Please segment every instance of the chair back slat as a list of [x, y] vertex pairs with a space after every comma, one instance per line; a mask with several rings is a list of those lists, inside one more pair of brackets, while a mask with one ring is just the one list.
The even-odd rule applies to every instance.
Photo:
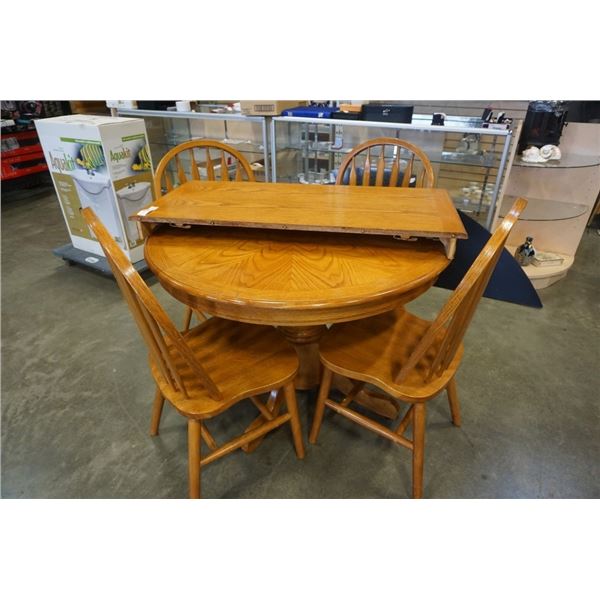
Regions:
[[115, 264], [111, 259], [107, 257], [115, 278], [124, 297], [131, 311], [140, 331], [161, 374], [168, 384], [177, 389], [176, 381], [173, 376], [172, 370], [169, 364], [171, 357], [163, 354], [148, 321], [147, 317], [144, 313], [139, 302], [128, 285], [125, 279], [119, 271]]
[[408, 186], [418, 164], [420, 168], [415, 185], [419, 187], [425, 187], [430, 188], [434, 187], [435, 179], [433, 168], [429, 159], [423, 150], [407, 141], [395, 138], [382, 137], [368, 140], [355, 147], [351, 152], [346, 155], [339, 168], [336, 183], [344, 184], [349, 169], [348, 185], [357, 185], [357, 171], [356, 158], [365, 155], [364, 167], [361, 185], [370, 185], [371, 177], [372, 149], [379, 148], [375, 181], [375, 185], [379, 186], [386, 185], [385, 149], [390, 145], [393, 149], [391, 171], [387, 185], [391, 187], [397, 187], [400, 176], [400, 157], [402, 150], [406, 150], [408, 157], [408, 165], [403, 174], [400, 185], [404, 187]]
[[349, 180], [349, 184], [352, 185], [356, 185], [357, 183], [356, 158], [354, 157], [351, 163], [351, 168]]
[[224, 151], [221, 151], [221, 180], [224, 181], [229, 181], [229, 175], [227, 162]]
[[169, 384], [185, 393], [185, 388], [181, 374], [177, 368], [175, 357], [178, 355], [192, 372], [192, 376], [199, 382], [214, 399], [221, 400], [223, 395], [187, 343], [127, 257], [97, 217], [92, 209], [88, 207], [81, 210], [84, 218], [102, 247], [123, 294], [131, 310], [142, 335], [161, 373]]
[[[249, 162], [239, 151], [232, 147], [216, 140], [191, 140], [178, 145], [167, 152], [158, 163], [154, 177], [155, 199], [160, 198], [166, 192], [172, 191], [174, 187], [191, 179], [198, 180], [202, 179], [198, 162], [195, 153], [196, 149], [204, 149], [206, 157], [205, 171], [207, 180], [216, 181], [215, 164], [221, 164], [221, 181], [230, 181], [229, 172], [227, 167], [230, 160], [236, 164], [235, 181], [256, 181]], [[189, 177], [186, 173], [186, 164], [179, 158], [185, 151], [190, 158]], [[210, 155], [210, 149], [220, 150], [220, 159], [212, 159]], [[175, 185], [171, 175], [175, 175], [178, 181]]]
[[432, 349], [436, 352], [427, 370], [426, 381], [444, 371], [453, 360], [498, 261], [511, 230], [527, 203], [524, 198], [518, 198], [507, 215], [486, 244], [444, 306], [437, 317], [429, 327], [400, 370], [395, 381], [400, 384], [422, 360], [431, 357]]
[[215, 181], [215, 173], [214, 171], [212, 159], [210, 153], [210, 147], [206, 147], [206, 165], [207, 179], [210, 181]]
[[179, 155], [178, 154], [175, 158], [178, 178], [179, 184], [180, 185], [186, 182], [187, 178], [184, 169], [183, 170], [182, 162]]
[[470, 289], [462, 303], [457, 309], [446, 325], [446, 330], [440, 343], [435, 358], [430, 366], [426, 379], [428, 381], [433, 377], [439, 374], [449, 366], [461, 342], [473, 316], [479, 301], [487, 284], [487, 279], [484, 277], [480, 277], [476, 284]]
[[192, 179], [196, 180], [200, 180], [200, 175], [198, 167], [195, 156], [194, 149], [190, 147], [189, 151], [190, 159], [190, 167], [192, 178]]
[[371, 164], [371, 147], [367, 147], [367, 152], [362, 178], [362, 186], [370, 186]]
[[402, 181], [401, 187], [409, 187], [411, 177], [414, 165], [414, 155], [412, 155], [405, 170]]
[[140, 307], [151, 331], [162, 356], [165, 361], [167, 367], [172, 378], [170, 382], [173, 388], [181, 390], [185, 397], [188, 397], [187, 391], [182, 378], [180, 374], [175, 366], [169, 351], [167, 344], [161, 331], [157, 323], [141, 302]]
[[383, 185], [385, 170], [385, 147], [386, 146], [382, 145], [381, 150], [377, 164], [377, 168], [375, 186], [381, 186]]
[[[165, 182], [167, 191], [171, 191], [173, 189], [173, 185], [169, 174], [165, 172]], [[158, 198], [161, 194], [160, 185], [158, 191]], [[156, 191], [156, 186], [155, 189]]]
[[[235, 181], [243, 181], [242, 172], [242, 170], [239, 162], [236, 166], [235, 177]], [[253, 181], [254, 179], [252, 174], [252, 179], [249, 180]]]
[[396, 187], [398, 182], [399, 172], [399, 153], [397, 148], [394, 148], [393, 160], [389, 183], [389, 187]]

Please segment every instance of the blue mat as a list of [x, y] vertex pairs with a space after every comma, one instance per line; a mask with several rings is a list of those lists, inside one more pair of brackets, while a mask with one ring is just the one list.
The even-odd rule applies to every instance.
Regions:
[[[483, 295], [486, 297], [499, 300], [542, 309], [542, 303], [535, 289], [521, 267], [510, 253], [504, 249]], [[447, 269], [442, 273], [434, 285], [446, 289], [454, 290], [491, 236], [490, 232], [473, 219], [459, 210], [459, 215], [469, 236], [467, 240], [457, 240], [456, 252], [454, 258]]]

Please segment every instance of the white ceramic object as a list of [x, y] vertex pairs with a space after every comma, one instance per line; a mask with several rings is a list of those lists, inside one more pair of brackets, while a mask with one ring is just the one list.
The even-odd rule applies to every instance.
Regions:
[[561, 152], [558, 146], [549, 144], [540, 148], [540, 155], [547, 160], [561, 160]]
[[539, 148], [532, 146], [522, 152], [522, 156], [521, 157], [524, 162], [539, 163], [547, 162], [548, 159], [544, 158], [541, 154]]

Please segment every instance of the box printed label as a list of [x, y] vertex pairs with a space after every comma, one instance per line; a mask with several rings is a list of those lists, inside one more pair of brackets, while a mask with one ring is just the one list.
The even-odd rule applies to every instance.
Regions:
[[146, 135], [143, 133], [121, 137], [118, 144], [111, 147], [108, 152], [110, 160], [110, 167], [116, 195], [117, 203], [125, 229], [129, 247], [133, 248], [144, 243], [143, 233], [139, 224], [134, 221], [130, 221], [128, 217], [153, 201], [152, 176], [152, 167]]
[[56, 188], [59, 201], [61, 203], [70, 233], [87, 239], [93, 239], [89, 229], [80, 212], [81, 203], [71, 176], [61, 173], [54, 172], [52, 175]]

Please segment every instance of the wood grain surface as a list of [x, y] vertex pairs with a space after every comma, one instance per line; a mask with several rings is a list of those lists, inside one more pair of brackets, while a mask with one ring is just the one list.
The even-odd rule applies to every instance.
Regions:
[[[304, 451], [293, 383], [299, 365], [297, 354], [277, 329], [214, 318], [205, 321], [183, 334], [179, 332], [145, 282], [90, 207], [82, 209], [83, 216], [101, 245], [115, 277], [149, 351], [151, 372], [157, 386], [150, 429], [151, 435], [158, 435], [161, 414], [165, 399], [181, 414], [188, 419], [188, 446], [189, 494], [192, 499], [200, 497], [201, 467], [239, 448], [247, 446], [267, 433], [289, 421], [297, 457], [303, 459]], [[262, 421], [235, 438], [219, 446], [210, 433], [204, 421], [220, 414], [236, 403], [248, 398], [259, 410]], [[281, 389], [289, 412], [278, 417], [269, 406], [263, 405], [256, 395]], [[201, 457], [201, 436], [212, 451], [205, 456]]]
[[418, 296], [431, 286], [439, 274], [449, 263], [440, 244], [431, 240], [407, 242], [380, 236], [229, 228], [197, 227], [185, 229], [162, 226], [153, 231], [145, 245], [145, 259], [165, 289], [176, 298], [192, 307], [214, 315], [250, 323], [286, 326], [311, 326], [352, 320], [381, 313]]
[[[434, 321], [425, 320], [401, 308], [394, 311], [358, 321], [332, 326], [320, 341], [320, 356], [324, 371], [309, 440], [316, 444], [326, 406], [372, 431], [413, 451], [413, 498], [420, 498], [423, 494], [423, 475], [426, 411], [426, 403], [442, 391], [447, 390], [452, 422], [459, 427], [461, 423], [459, 402], [454, 378], [464, 352], [462, 341], [511, 231], [528, 202], [523, 198], [519, 198], [479, 254]], [[393, 398], [410, 405], [409, 412], [396, 427], [389, 428], [349, 408], [359, 387], [358, 382], [343, 401], [339, 403], [328, 397], [334, 373], [349, 378], [353, 381], [372, 384]], [[412, 419], [413, 438], [411, 443], [403, 434], [410, 419]]]
[[[250, 165], [244, 156], [234, 148], [217, 140], [197, 139], [184, 142], [169, 150], [161, 159], [156, 169], [153, 182], [155, 192], [154, 196], [156, 200], [163, 196], [163, 181], [165, 191], [172, 191], [173, 188], [190, 180], [201, 180], [201, 167], [203, 167], [205, 179], [212, 181], [230, 181], [229, 170], [233, 166], [235, 170], [234, 180], [243, 181], [245, 176], [246, 180], [254, 182], [255, 178]], [[191, 307], [186, 307], [184, 317], [184, 330], [189, 329], [192, 318], [192, 311]], [[204, 163], [198, 163], [198, 154], [204, 154]], [[197, 316], [202, 320], [206, 317], [197, 311]], [[169, 166], [176, 167], [169, 175]], [[215, 166], [218, 166], [219, 178], [217, 176]], [[215, 152], [220, 157], [215, 161]]]
[[178, 225], [204, 225], [316, 231], [370, 233], [380, 235], [398, 235], [403, 237], [448, 238], [466, 238], [467, 234], [447, 191], [443, 189], [328, 186], [276, 183], [193, 181], [181, 184], [153, 204], [160, 207], [144, 216], [134, 215], [130, 219], [150, 223], [170, 223]]

